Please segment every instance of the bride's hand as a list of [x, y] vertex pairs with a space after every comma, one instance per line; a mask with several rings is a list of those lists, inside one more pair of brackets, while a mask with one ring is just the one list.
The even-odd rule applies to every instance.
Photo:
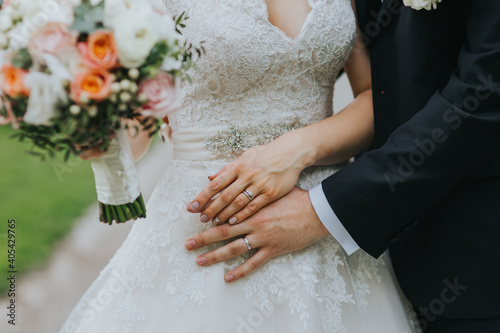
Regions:
[[[232, 224], [243, 221], [268, 204], [284, 196], [291, 191], [296, 184], [301, 171], [306, 167], [310, 157], [310, 151], [300, 148], [300, 137], [287, 133], [269, 144], [252, 148], [248, 150], [237, 159], [223, 168], [217, 173], [209, 178], [211, 182], [187, 206], [188, 211], [194, 213], [201, 213], [200, 222], [207, 222], [212, 220], [217, 224], [227, 221]], [[213, 198], [216, 194], [220, 194], [217, 198]]]
[[[75, 148], [80, 152], [78, 156], [80, 158], [84, 160], [89, 160], [94, 159], [100, 157], [106, 152], [102, 150], [102, 143], [99, 143], [99, 144], [93, 147], [82, 150], [82, 146], [75, 144]], [[113, 139], [115, 135], [113, 132], [110, 139]]]
[[100, 145], [89, 149], [87, 149], [81, 152], [78, 156], [80, 158], [84, 160], [88, 160], [100, 157], [105, 153], [101, 150], [101, 146]]
[[[144, 130], [144, 126], [155, 126], [156, 124], [153, 117], [138, 116], [133, 119], [126, 119], [124, 120], [127, 126], [127, 137], [131, 149], [133, 160], [136, 161], [142, 157], [147, 150], [152, 139], [148, 130]], [[81, 150], [82, 147], [77, 145], [75, 147], [78, 151], [82, 150], [78, 156], [82, 159], [87, 160], [94, 159], [100, 157], [106, 153], [102, 149], [102, 144], [99, 144], [91, 148]], [[168, 124], [168, 118], [164, 117], [164, 122]], [[143, 125], [141, 123], [146, 119], [149, 121]], [[110, 138], [111, 140], [114, 138], [115, 134], [113, 133]]]

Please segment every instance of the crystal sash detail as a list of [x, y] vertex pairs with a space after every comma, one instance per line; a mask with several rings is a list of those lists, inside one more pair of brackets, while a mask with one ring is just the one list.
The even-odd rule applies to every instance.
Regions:
[[241, 126], [233, 125], [229, 125], [229, 129], [218, 131], [216, 135], [205, 141], [205, 146], [208, 150], [213, 152], [222, 157], [234, 158], [240, 155], [248, 149], [253, 147], [266, 144], [286, 133], [302, 127], [306, 126], [297, 115], [290, 121], [285, 121], [273, 124], [267, 122], [257, 125]]
[[288, 132], [305, 126], [299, 117], [295, 117], [291, 120], [272, 124], [268, 122], [256, 125], [241, 126], [235, 125], [229, 125], [228, 129], [214, 128], [209, 129], [197, 128], [187, 128], [174, 131], [172, 135], [174, 158], [186, 160], [199, 160], [234, 159], [250, 148], [268, 143]]

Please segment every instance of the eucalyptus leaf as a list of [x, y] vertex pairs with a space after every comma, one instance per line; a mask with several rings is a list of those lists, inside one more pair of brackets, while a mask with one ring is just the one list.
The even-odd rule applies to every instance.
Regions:
[[29, 70], [29, 69], [32, 65], [32, 61], [31, 57], [28, 52], [27, 49], [22, 49], [13, 57], [12, 61], [12, 65], [17, 68], [21, 68], [25, 70]]
[[95, 7], [91, 6], [89, 2], [82, 2], [82, 4], [75, 8], [75, 20], [69, 30], [79, 31], [80, 33], [84, 33], [89, 34], [102, 27], [103, 27], [104, 14], [103, 9], [103, 3]]

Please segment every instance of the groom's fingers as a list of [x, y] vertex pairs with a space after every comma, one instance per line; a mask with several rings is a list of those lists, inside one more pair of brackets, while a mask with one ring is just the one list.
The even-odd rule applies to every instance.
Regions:
[[185, 246], [188, 250], [193, 250], [201, 248], [207, 245], [249, 233], [249, 228], [244, 224], [233, 226], [226, 224], [222, 224], [205, 231], [191, 238], [186, 241]]
[[[258, 196], [241, 210], [228, 219], [230, 224], [235, 224], [243, 222], [271, 202], [270, 202], [268, 197], [264, 194]], [[223, 217], [225, 218], [225, 214]]]
[[248, 275], [254, 271], [263, 264], [272, 258], [269, 252], [265, 249], [260, 249], [249, 259], [242, 265], [226, 274], [225, 277], [226, 282], [234, 282]]
[[[222, 247], [212, 251], [208, 253], [203, 254], [198, 257], [196, 261], [198, 265], [203, 266], [207, 266], [229, 259], [239, 256], [249, 251], [245, 242], [244, 242], [243, 238], [240, 238]], [[255, 242], [249, 235], [247, 239], [250, 243]]]
[[253, 185], [250, 186], [245, 189], [251, 192], [255, 199], [251, 201], [246, 194], [242, 191], [236, 196], [232, 202], [219, 212], [216, 215], [219, 221], [227, 221], [231, 224], [235, 224], [239, 221], [243, 221], [243, 219], [233, 218], [239, 212], [246, 208], [250, 211], [255, 212], [264, 206], [266, 201], [265, 196], [261, 195], [258, 188]]

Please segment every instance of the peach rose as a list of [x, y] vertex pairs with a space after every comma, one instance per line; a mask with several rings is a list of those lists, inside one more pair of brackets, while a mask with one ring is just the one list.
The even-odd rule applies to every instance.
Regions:
[[158, 72], [157, 77], [144, 80], [140, 85], [139, 89], [139, 93], [144, 95], [149, 101], [142, 107], [142, 114], [145, 116], [153, 116], [157, 118], [161, 118], [177, 110], [180, 106], [179, 90], [172, 79], [170, 75], [164, 72]]
[[76, 36], [69, 31], [66, 24], [51, 22], [44, 26], [35, 33], [29, 41], [28, 46], [28, 50], [31, 56], [38, 60], [42, 59], [42, 54], [47, 53], [56, 55], [66, 48], [74, 47], [76, 42]]
[[91, 68], [99, 68], [108, 70], [114, 67], [118, 64], [118, 53], [116, 44], [113, 33], [111, 31], [103, 30], [97, 30], [88, 36], [87, 42], [78, 43], [78, 48], [82, 55], [84, 61], [87, 66]]
[[15, 98], [20, 95], [25, 96], [29, 96], [29, 90], [25, 87], [24, 83], [24, 79], [27, 73], [26, 71], [20, 68], [17, 68], [7, 64], [2, 67], [2, 72], [1, 88], [4, 93], [9, 96]]
[[77, 74], [72, 82], [70, 90], [73, 95], [73, 99], [77, 102], [81, 102], [82, 93], [83, 94], [90, 99], [98, 101], [104, 100], [110, 95], [112, 80], [111, 74], [105, 70], [99, 69], [89, 69]]

